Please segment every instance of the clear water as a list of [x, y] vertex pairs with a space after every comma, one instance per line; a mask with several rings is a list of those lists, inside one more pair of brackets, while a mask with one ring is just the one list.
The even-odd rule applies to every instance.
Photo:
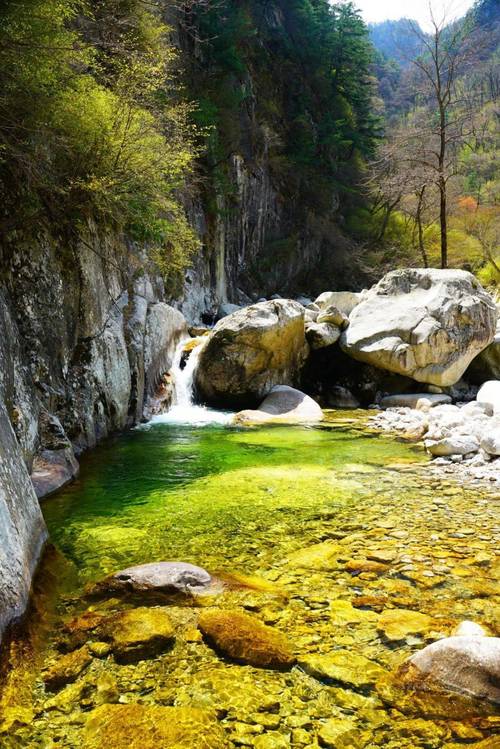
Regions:
[[[498, 717], [490, 714], [437, 716], [415, 701], [411, 707], [381, 688], [367, 692], [345, 684], [324, 684], [298, 668], [282, 673], [233, 664], [219, 657], [203, 641], [187, 635], [195, 629], [199, 601], [191, 608], [172, 606], [172, 616], [179, 633], [173, 651], [130, 667], [116, 664], [112, 657], [96, 660], [78, 680], [55, 695], [47, 693], [40, 678], [41, 668], [56, 657], [60, 625], [89, 606], [81, 597], [85, 585], [125, 566], [159, 560], [181, 560], [202, 566], [211, 572], [252, 576], [252, 585], [227, 590], [210, 605], [242, 608], [287, 634], [299, 658], [328, 654], [340, 648], [378, 663], [389, 675], [406, 657], [437, 637], [447, 635], [463, 619], [472, 619], [497, 632], [499, 597], [496, 529], [499, 501], [484, 492], [424, 477], [425, 457], [420, 448], [368, 433], [363, 414], [332, 413], [320, 428], [281, 427], [237, 428], [221, 424], [157, 423], [111, 440], [84, 458], [79, 480], [42, 505], [51, 537], [60, 554], [48, 562], [39, 585], [43, 625], [27, 661], [23, 650], [4, 688], [2, 747], [80, 747], [88, 712], [97, 704], [96, 687], [104, 671], [115, 683], [120, 702], [207, 707], [216, 709], [230, 746], [317, 746], [317, 736], [332, 717], [353, 721], [353, 746], [428, 747], [495, 746]], [[421, 631], [406, 634], [396, 644], [383, 637], [377, 621], [381, 611], [394, 607], [428, 614], [430, 624]], [[343, 545], [341, 564], [324, 556], [324, 542]], [[370, 568], [369, 561], [385, 553], [391, 557], [382, 570]], [[366, 599], [364, 608], [346, 608], [362, 596]], [[46, 589], [50, 579], [53, 591], [50, 605]], [[119, 600], [98, 606], [121, 608]]]

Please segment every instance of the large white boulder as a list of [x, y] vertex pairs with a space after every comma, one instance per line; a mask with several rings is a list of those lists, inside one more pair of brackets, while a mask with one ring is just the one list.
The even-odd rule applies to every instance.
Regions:
[[331, 306], [335, 306], [339, 310], [348, 317], [352, 311], [362, 300], [364, 293], [365, 292], [359, 293], [347, 291], [335, 292], [327, 292], [322, 293], [315, 301], [315, 304], [322, 310], [324, 310]]
[[360, 361], [427, 383], [442, 387], [451, 386], [459, 380], [471, 362], [494, 339], [497, 316], [496, 305], [472, 274], [461, 270], [403, 269], [389, 273], [367, 293], [351, 313], [349, 326], [341, 338], [341, 346], [348, 355]]
[[481, 442], [481, 448], [489, 455], [496, 457], [500, 456], [500, 426], [488, 432], [482, 437]]
[[483, 384], [479, 390], [476, 399], [477, 403], [490, 406], [495, 414], [500, 414], [500, 380], [492, 380]]
[[294, 385], [309, 351], [305, 338], [304, 321], [304, 307], [292, 300], [280, 299], [253, 304], [222, 319], [215, 327], [201, 350], [195, 375], [195, 385], [198, 396], [207, 402], [226, 407], [250, 406], [259, 403], [275, 385]]
[[440, 457], [446, 457], [452, 455], [465, 455], [478, 452], [480, 444], [477, 437], [457, 434], [452, 434], [437, 441], [430, 439], [425, 440], [425, 447], [433, 456]]
[[305, 333], [307, 341], [311, 348], [315, 350], [328, 347], [336, 343], [340, 337], [341, 333], [340, 328], [333, 324], [326, 322], [308, 322], [305, 326]]
[[425, 688], [432, 685], [441, 686], [444, 690], [460, 693], [476, 699], [485, 700], [500, 706], [500, 638], [483, 636], [454, 636], [439, 640], [426, 647], [410, 658], [403, 668], [406, 672], [402, 678], [407, 684], [411, 684], [416, 688]]
[[319, 405], [310, 397], [298, 390], [287, 386], [275, 386], [257, 410], [246, 410], [237, 414], [235, 420], [240, 423], [262, 423], [271, 422], [297, 424], [302, 423], [314, 423], [323, 420], [323, 412]]

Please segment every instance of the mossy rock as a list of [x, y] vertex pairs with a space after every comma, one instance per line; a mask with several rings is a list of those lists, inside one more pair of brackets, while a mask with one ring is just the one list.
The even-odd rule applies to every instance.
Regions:
[[221, 654], [237, 662], [258, 667], [281, 669], [287, 669], [293, 666], [296, 661], [287, 638], [281, 633], [270, 627], [263, 624], [256, 618], [238, 610], [206, 610], [199, 617], [199, 628], [210, 645]]
[[125, 705], [114, 705], [106, 704], [92, 711], [87, 722], [84, 734], [83, 749], [225, 749], [229, 746], [222, 729], [217, 722], [215, 715], [209, 711], [194, 708], [176, 707], [160, 707], [135, 704]]
[[58, 658], [51, 666], [45, 670], [42, 676], [48, 690], [54, 691], [76, 680], [83, 671], [92, 661], [92, 657], [87, 647], [83, 647]]
[[130, 663], [139, 660], [153, 657], [169, 649], [174, 642], [175, 634], [173, 625], [165, 607], [151, 608], [141, 607], [121, 612], [110, 617], [99, 633], [102, 638], [110, 641], [113, 654], [118, 661]]

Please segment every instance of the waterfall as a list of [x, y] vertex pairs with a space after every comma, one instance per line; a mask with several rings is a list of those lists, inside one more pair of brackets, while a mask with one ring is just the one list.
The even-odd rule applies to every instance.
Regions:
[[190, 424], [196, 426], [201, 426], [213, 423], [226, 424], [231, 421], [233, 414], [228, 412], [220, 412], [194, 403], [194, 377], [200, 354], [204, 346], [204, 341], [192, 350], [183, 369], [181, 365], [187, 340], [183, 340], [177, 347], [171, 371], [175, 389], [174, 404], [170, 410], [166, 413], [154, 416], [149, 424], [167, 423], [178, 424]]

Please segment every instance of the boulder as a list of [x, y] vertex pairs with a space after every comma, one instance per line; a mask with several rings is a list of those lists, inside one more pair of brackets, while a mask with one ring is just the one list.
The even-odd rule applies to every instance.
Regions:
[[316, 322], [310, 322], [305, 324], [305, 333], [307, 341], [313, 350], [324, 348], [331, 346], [337, 342], [341, 334], [340, 328], [335, 325], [325, 322], [320, 323]]
[[349, 316], [354, 308], [360, 303], [363, 297], [363, 293], [357, 293], [345, 291], [343, 292], [324, 292], [315, 300], [315, 304], [322, 310], [323, 310], [331, 306], [334, 306], [341, 311], [344, 315]]
[[304, 330], [304, 308], [295, 301], [279, 299], [252, 305], [225, 318], [217, 324], [201, 350], [195, 376], [195, 386], [199, 397], [207, 402], [220, 406], [235, 407], [256, 405], [276, 385], [284, 384], [293, 385], [297, 379], [308, 353]]
[[411, 657], [403, 666], [400, 676], [403, 684], [415, 688], [426, 689], [438, 686], [445, 690], [462, 694], [481, 700], [486, 700], [496, 705], [500, 705], [500, 638], [480, 636], [454, 636], [439, 640], [426, 647]]
[[424, 382], [443, 387], [451, 386], [459, 380], [471, 362], [494, 339], [497, 314], [495, 304], [472, 274], [461, 270], [403, 269], [389, 273], [365, 295], [362, 301], [351, 313], [349, 326], [340, 339], [342, 348], [351, 358]]
[[476, 359], [472, 363], [468, 372], [471, 376], [472, 380], [477, 383], [481, 383], [490, 380], [500, 380], [500, 323], [498, 323], [495, 336], [491, 344], [482, 351]]
[[479, 451], [480, 444], [478, 439], [471, 435], [452, 434], [439, 440], [429, 439], [425, 439], [425, 447], [434, 457], [446, 457], [452, 455], [465, 455]]
[[143, 607], [124, 611], [107, 617], [97, 631], [101, 640], [110, 642], [112, 651], [117, 661], [127, 663], [132, 663], [142, 659], [151, 658], [169, 649], [172, 645], [175, 638], [174, 629], [166, 607]]
[[349, 319], [343, 312], [333, 305], [331, 305], [318, 314], [317, 321], [319, 323], [329, 323], [342, 329], [346, 328], [349, 323]]
[[47, 689], [52, 690], [56, 690], [69, 683], [75, 681], [78, 677], [91, 662], [92, 657], [87, 647], [83, 647], [60, 657], [47, 668], [43, 672], [42, 677]]
[[425, 405], [429, 403], [429, 407], [434, 407], [445, 404], [449, 404], [453, 401], [450, 396], [443, 394], [415, 393], [417, 394], [406, 394], [392, 395], [382, 398], [380, 405], [383, 409], [404, 407], [408, 408], [425, 410]]
[[492, 380], [483, 384], [479, 390], [476, 399], [477, 403], [490, 406], [495, 414], [500, 414], [500, 380]]
[[228, 303], [227, 302], [220, 305], [218, 309], [217, 316], [218, 320], [228, 316], [243, 308], [239, 305]]
[[325, 403], [328, 408], [337, 409], [357, 409], [361, 408], [360, 402], [349, 389], [340, 385], [338, 385], [330, 388], [327, 392], [324, 398]]
[[88, 717], [85, 729], [83, 749], [159, 749], [170, 747], [177, 749], [224, 749], [229, 746], [222, 729], [218, 724], [215, 714], [209, 711], [190, 707], [162, 707], [138, 704], [119, 705], [113, 704], [105, 704], [93, 710]]
[[500, 427], [489, 432], [481, 439], [480, 446], [487, 454], [495, 457], [500, 456]]
[[299, 666], [308, 674], [321, 681], [328, 683], [338, 683], [356, 689], [366, 690], [373, 687], [380, 677], [384, 676], [386, 672], [379, 664], [351, 651], [345, 650], [338, 650], [326, 655], [311, 655], [299, 660]]
[[287, 669], [292, 667], [296, 661], [286, 637], [280, 632], [262, 623], [256, 618], [238, 610], [206, 610], [200, 614], [198, 626], [208, 643], [224, 656], [241, 663], [259, 667], [282, 669]]
[[377, 624], [377, 628], [384, 638], [391, 642], [398, 642], [403, 640], [410, 635], [421, 635], [426, 634], [431, 627], [432, 623], [431, 617], [425, 614], [416, 611], [403, 609], [386, 609], [380, 616]]
[[323, 412], [319, 405], [310, 397], [298, 390], [287, 386], [275, 386], [259, 407], [259, 409], [242, 411], [236, 415], [235, 420], [240, 423], [250, 422], [255, 423], [275, 422], [280, 423], [314, 423], [323, 420]]
[[151, 593], [194, 595], [211, 594], [214, 590], [215, 582], [209, 573], [202, 568], [183, 562], [155, 562], [136, 566], [128, 568], [111, 575], [98, 583], [91, 589], [90, 594], [131, 592], [144, 594]]

